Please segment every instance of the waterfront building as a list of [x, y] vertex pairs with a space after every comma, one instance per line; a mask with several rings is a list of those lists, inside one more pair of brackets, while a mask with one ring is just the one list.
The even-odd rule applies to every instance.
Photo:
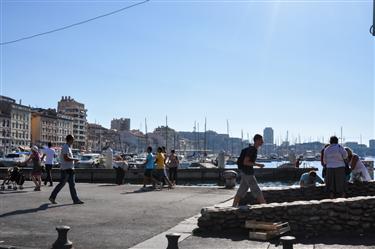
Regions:
[[86, 146], [88, 151], [94, 152], [98, 152], [100, 153], [106, 146], [110, 146], [113, 150], [119, 151], [123, 151], [123, 145], [121, 141], [120, 134], [117, 130], [108, 129], [98, 124], [90, 123], [88, 123], [87, 136], [87, 142]]
[[263, 134], [264, 144], [274, 144], [274, 132], [272, 128], [271, 127], [267, 127], [263, 130]]
[[371, 149], [375, 149], [375, 139], [371, 139], [370, 141], [369, 139], [369, 148]]
[[1, 156], [5, 153], [9, 153], [10, 152], [11, 144], [11, 118], [10, 111], [4, 110], [1, 107], [0, 110], [0, 152], [2, 152], [0, 156]]
[[130, 131], [130, 119], [128, 118], [121, 118], [119, 119], [113, 119], [111, 122], [111, 128], [112, 130], [123, 131]]
[[275, 152], [274, 136], [274, 132], [272, 128], [270, 127], [266, 127], [263, 131], [263, 135], [264, 143], [261, 148], [260, 151], [261, 154], [266, 155], [270, 155], [270, 154]]
[[145, 152], [146, 147], [150, 145], [151, 145], [155, 150], [157, 146], [162, 146], [162, 144], [159, 144], [159, 136], [152, 133], [148, 133], [147, 136], [139, 130], [131, 130], [129, 131], [123, 131], [119, 132], [121, 146], [124, 152], [133, 153], [140, 153]]
[[84, 149], [86, 144], [87, 128], [87, 111], [84, 104], [78, 102], [69, 96], [63, 96], [58, 103], [58, 113], [69, 116], [73, 118], [73, 133], [75, 140], [73, 146], [75, 148]]
[[26, 106], [22, 105], [21, 100], [18, 104], [14, 99], [4, 96], [0, 96], [1, 130], [1, 141], [0, 150], [3, 150], [7, 152], [17, 149], [29, 149], [31, 141], [31, 108]]
[[61, 146], [65, 143], [65, 139], [68, 134], [73, 134], [73, 118], [69, 116], [57, 113], [55, 109], [45, 109], [37, 108], [33, 109], [32, 116], [32, 122], [31, 120], [32, 127], [31, 131], [32, 143], [39, 146], [46, 146], [50, 142], [55, 146]]

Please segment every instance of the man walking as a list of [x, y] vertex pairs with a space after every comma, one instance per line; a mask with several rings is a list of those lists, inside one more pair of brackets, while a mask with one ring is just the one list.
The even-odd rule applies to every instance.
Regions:
[[74, 138], [72, 135], [67, 135], [66, 140], [66, 144], [64, 144], [62, 148], [60, 157], [61, 161], [60, 170], [61, 168], [61, 176], [59, 184], [53, 190], [49, 199], [52, 204], [57, 204], [55, 200], [57, 195], [61, 189], [65, 186], [67, 180], [69, 184], [70, 193], [74, 204], [83, 204], [84, 202], [79, 199], [75, 188], [74, 163], [78, 161], [78, 159], [74, 159], [72, 154], [71, 145], [73, 144]]
[[263, 168], [265, 164], [256, 163], [258, 149], [263, 143], [263, 138], [260, 134], [256, 134], [253, 139], [254, 141], [254, 145], [249, 145], [249, 147], [242, 150], [237, 162], [238, 168], [241, 175], [241, 179], [240, 186], [234, 198], [233, 207], [237, 207], [241, 199], [245, 197], [249, 188], [250, 188], [252, 194], [257, 200], [261, 204], [266, 202], [255, 178], [253, 166], [257, 166]]
[[46, 158], [45, 166], [46, 168], [46, 177], [44, 183], [46, 186], [48, 181], [51, 184], [48, 186], [53, 186], [53, 182], [51, 174], [51, 172], [53, 165], [53, 160], [55, 155], [55, 151], [52, 147], [52, 143], [50, 142], [48, 142], [48, 147], [43, 150], [43, 155], [41, 160], [42, 162], [45, 156]]

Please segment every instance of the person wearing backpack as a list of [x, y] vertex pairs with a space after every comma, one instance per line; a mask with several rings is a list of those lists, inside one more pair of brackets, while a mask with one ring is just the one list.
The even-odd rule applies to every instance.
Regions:
[[238, 168], [241, 176], [240, 186], [234, 198], [233, 203], [233, 207], [238, 207], [240, 200], [245, 197], [249, 188], [250, 188], [252, 195], [257, 199], [258, 203], [262, 204], [266, 202], [256, 180], [253, 167], [255, 166], [263, 168], [265, 164], [256, 163], [258, 149], [263, 143], [263, 138], [260, 134], [256, 134], [253, 139], [254, 141], [254, 145], [250, 145], [246, 148], [242, 150], [240, 156], [237, 161]]

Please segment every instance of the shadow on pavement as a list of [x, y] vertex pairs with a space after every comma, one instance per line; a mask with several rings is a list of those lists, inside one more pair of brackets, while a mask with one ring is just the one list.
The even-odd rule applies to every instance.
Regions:
[[[313, 237], [311, 238], [303, 238], [303, 236], [296, 236], [296, 240], [293, 244], [299, 244], [312, 245], [316, 244], [333, 245], [368, 246], [375, 246], [375, 233], [368, 232], [370, 233], [363, 234], [343, 233], [331, 235]], [[248, 233], [245, 229], [237, 229], [230, 232], [217, 232], [219, 233], [211, 232], [203, 232], [198, 228], [193, 231], [193, 236], [204, 238], [214, 238], [229, 239], [235, 241], [249, 240]], [[268, 242], [277, 246], [280, 245], [279, 237], [266, 241], [261, 242]], [[288, 232], [282, 236], [289, 235], [294, 236], [293, 233]]]
[[132, 194], [143, 193], [147, 192], [156, 191], [156, 189], [152, 187], [147, 187], [145, 188], [141, 188], [133, 191], [129, 191], [121, 193], [122, 194]]
[[74, 205], [73, 203], [69, 204], [65, 204], [49, 206], [50, 205], [52, 205], [49, 203], [45, 203], [36, 208], [26, 209], [21, 210], [17, 210], [6, 213], [0, 215], [0, 218], [8, 217], [9, 216], [20, 215], [24, 214], [35, 213], [39, 211], [43, 211], [48, 209], [61, 207], [66, 206]]

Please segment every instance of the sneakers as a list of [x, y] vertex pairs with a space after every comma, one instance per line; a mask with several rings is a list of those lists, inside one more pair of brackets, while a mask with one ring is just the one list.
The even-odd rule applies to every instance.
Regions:
[[80, 200], [76, 201], [74, 201], [73, 204], [84, 204], [84, 202]]
[[56, 199], [53, 199], [51, 196], [49, 199], [49, 200], [52, 204], [56, 204], [58, 203], [54, 200]]

